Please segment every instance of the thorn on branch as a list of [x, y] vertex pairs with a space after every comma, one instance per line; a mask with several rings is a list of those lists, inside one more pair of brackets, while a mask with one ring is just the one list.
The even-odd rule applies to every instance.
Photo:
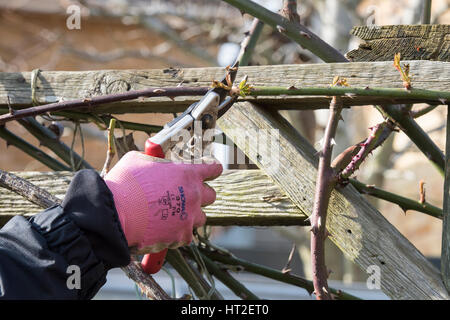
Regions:
[[282, 270], [281, 272], [284, 274], [287, 274], [291, 272], [292, 270], [291, 265], [296, 248], [296, 247], [295, 243], [294, 243], [289, 254], [288, 260], [285, 266]]
[[406, 217], [407, 211], [407, 209], [402, 206], [399, 206], [403, 212]]
[[[340, 169], [348, 161], [347, 166], [339, 172], [339, 179], [341, 180], [345, 178], [348, 178], [357, 171], [364, 160], [370, 155], [373, 150], [379, 146], [388, 138], [390, 134], [393, 130], [393, 125], [389, 121], [385, 121], [369, 128], [371, 131], [367, 139], [353, 147], [347, 148], [343, 153], [345, 154], [339, 156], [339, 161], [335, 165], [339, 165]], [[349, 160], [350, 156], [352, 157], [350, 161]]]
[[10, 102], [10, 98], [8, 94], [7, 99], [9, 113], [10, 115], [14, 115], [16, 113], [14, 109], [12, 107]]
[[278, 31], [278, 32], [283, 33], [287, 32], [285, 31], [287, 30], [283, 27], [279, 25], [276, 26], [276, 27]]
[[305, 32], [301, 31], [300, 30], [300, 35], [308, 39], [311, 39], [311, 35]]

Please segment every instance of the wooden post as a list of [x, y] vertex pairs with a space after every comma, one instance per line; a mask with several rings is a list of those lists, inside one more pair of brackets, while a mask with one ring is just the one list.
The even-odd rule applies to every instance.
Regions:
[[[380, 269], [381, 289], [393, 299], [449, 299], [448, 294], [443, 284], [438, 270], [404, 237], [361, 195], [350, 184], [345, 187], [333, 191], [329, 207], [327, 227], [332, 241], [354, 262], [364, 270], [374, 266]], [[298, 208], [310, 215], [313, 204], [317, 163], [316, 150], [302, 137], [279, 115], [247, 102], [235, 104], [217, 123], [221, 128], [249, 157], [262, 170], [273, 180]], [[262, 146], [245, 138], [246, 132], [255, 133], [278, 129], [278, 144], [267, 153]], [[263, 141], [272, 140], [265, 137]]]

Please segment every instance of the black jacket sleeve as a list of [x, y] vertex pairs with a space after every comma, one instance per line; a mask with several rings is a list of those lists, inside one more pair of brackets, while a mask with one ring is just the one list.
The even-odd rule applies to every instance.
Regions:
[[[82, 170], [75, 175], [61, 206], [55, 206], [28, 218], [17, 216], [10, 220], [0, 231], [0, 298], [5, 299], [91, 299], [105, 283], [107, 271], [115, 267], [126, 266], [130, 261], [130, 255], [126, 240], [119, 222], [112, 195], [102, 178], [94, 170]], [[79, 282], [76, 278], [79, 273]]]

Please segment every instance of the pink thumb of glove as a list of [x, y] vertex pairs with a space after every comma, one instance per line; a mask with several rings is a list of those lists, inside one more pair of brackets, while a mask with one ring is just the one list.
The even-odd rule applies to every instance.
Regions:
[[216, 197], [216, 192], [203, 181], [213, 179], [222, 173], [222, 167], [220, 163], [204, 164], [190, 164], [167, 162], [155, 162], [154, 158], [136, 151], [131, 151], [124, 155], [105, 177], [104, 179], [113, 196], [119, 219], [130, 247], [136, 246], [139, 253], [158, 252], [165, 248], [174, 248], [189, 244], [192, 240], [192, 231], [205, 223], [206, 217], [201, 207], [213, 203]]

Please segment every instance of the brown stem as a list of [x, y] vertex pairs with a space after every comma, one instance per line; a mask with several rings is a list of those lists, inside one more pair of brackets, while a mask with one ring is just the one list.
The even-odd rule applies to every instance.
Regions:
[[171, 300], [170, 296], [164, 291], [152, 277], [145, 273], [143, 271], [139, 262], [133, 261], [127, 266], [122, 268], [125, 274], [132, 280], [133, 280], [142, 292], [148, 299], [157, 300]]
[[395, 125], [389, 121], [384, 122], [380, 123], [371, 128], [371, 133], [367, 139], [360, 143], [358, 152], [353, 156], [348, 164], [339, 173], [340, 179], [346, 179], [350, 177], [360, 166], [368, 156], [370, 154], [388, 138], [393, 130], [395, 129]]
[[116, 153], [116, 151], [114, 139], [114, 133], [116, 121], [116, 119], [112, 118], [109, 125], [108, 130], [108, 145], [106, 159], [102, 170], [100, 174], [102, 178], [109, 172], [112, 161]]
[[0, 116], [0, 126], [7, 122], [20, 119], [31, 116], [32, 117], [50, 112], [66, 110], [83, 107], [90, 108], [95, 106], [109, 103], [136, 99], [142, 97], [155, 97], [196, 96], [200, 96], [205, 94], [209, 88], [207, 87], [173, 87], [169, 88], [149, 88], [141, 90], [132, 91], [89, 98], [66, 101], [27, 108], [19, 110], [14, 110], [13, 114], [9, 113]]
[[296, 250], [296, 244], [294, 243], [289, 254], [288, 260], [285, 266], [282, 270], [282, 273], [290, 273], [291, 269], [292, 271], [291, 265], [294, 255], [294, 254]]
[[312, 232], [311, 241], [312, 268], [313, 276], [313, 282], [316, 296], [318, 300], [328, 300], [332, 298], [330, 294], [327, 281], [328, 275], [328, 271], [325, 264], [325, 240], [327, 236], [326, 223], [326, 216], [331, 193], [337, 181], [337, 177], [331, 167], [332, 148], [333, 148], [332, 142], [336, 133], [337, 126], [340, 118], [340, 114], [343, 106], [342, 101], [339, 97], [334, 96], [330, 104], [330, 114], [323, 141], [323, 146], [320, 155], [313, 210], [311, 217]]
[[46, 209], [56, 204], [60, 204], [60, 200], [45, 190], [31, 183], [26, 180], [15, 175], [2, 170], [0, 170], [0, 186], [18, 194], [33, 203], [44, 209]]
[[280, 9], [280, 14], [288, 20], [292, 22], [300, 24], [300, 16], [298, 15], [297, 6], [297, 0], [283, 0], [283, 6], [281, 10]]
[[241, 43], [240, 52], [237, 59], [239, 62], [239, 66], [246, 66], [249, 64], [251, 55], [253, 54], [256, 43], [265, 24], [258, 19], [256, 17], [253, 21], [249, 31], [246, 34], [244, 38]]

